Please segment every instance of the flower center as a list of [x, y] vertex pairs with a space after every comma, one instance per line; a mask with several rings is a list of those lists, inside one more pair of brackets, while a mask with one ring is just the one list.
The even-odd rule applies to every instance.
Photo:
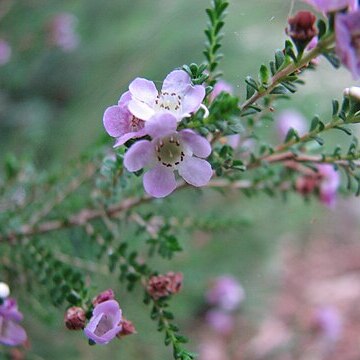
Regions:
[[178, 166], [183, 160], [185, 155], [178, 136], [176, 134], [160, 139], [157, 143], [155, 147], [156, 152], [158, 161], [163, 165], [167, 167]]
[[170, 93], [165, 91], [161, 91], [157, 96], [157, 97], [155, 101], [155, 107], [159, 110], [167, 110], [175, 112], [179, 111], [181, 107], [181, 103], [182, 99], [181, 96], [175, 93]]
[[360, 57], [360, 31], [358, 31], [353, 34], [351, 38], [351, 44], [355, 50], [356, 53], [358, 58]]
[[112, 328], [113, 326], [111, 319], [106, 315], [104, 313], [101, 318], [94, 332], [94, 334], [98, 336], [102, 336]]
[[144, 121], [134, 116], [133, 115], [130, 121], [130, 130], [131, 132], [135, 132], [138, 131], [144, 127]]

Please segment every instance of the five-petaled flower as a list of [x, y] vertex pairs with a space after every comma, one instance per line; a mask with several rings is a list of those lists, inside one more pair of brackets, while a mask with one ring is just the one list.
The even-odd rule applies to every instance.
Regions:
[[185, 181], [190, 184], [197, 187], [204, 186], [209, 182], [212, 175], [212, 170], [211, 166], [207, 161], [203, 159], [209, 156], [211, 152], [211, 145], [205, 138], [188, 129], [176, 131], [177, 125], [177, 119], [170, 113], [160, 113], [153, 116], [150, 120], [145, 123], [145, 131], [154, 139], [150, 140], [141, 140], [132, 145], [125, 155], [124, 160], [124, 165], [128, 171], [135, 172], [145, 167], [149, 168], [143, 178], [144, 187], [147, 193], [155, 197], [165, 197], [175, 190], [176, 186], [176, 181], [174, 171], [176, 170]]
[[353, 76], [355, 80], [360, 78], [360, 10], [347, 14], [339, 14], [336, 16], [335, 23], [336, 45], [336, 50], [343, 64], [349, 69]]
[[11, 346], [15, 346], [23, 344], [26, 341], [27, 337], [25, 330], [18, 324], [23, 320], [23, 316], [21, 312], [19, 312], [17, 305], [16, 300], [12, 298], [6, 298], [0, 306], [0, 344]]
[[163, 83], [160, 93], [153, 82], [142, 78], [137, 78], [130, 83], [129, 87], [129, 91], [131, 95], [131, 99], [128, 105], [130, 112], [137, 118], [146, 121], [150, 119], [155, 114], [161, 112], [168, 112], [172, 114], [176, 117], [177, 121], [181, 121], [183, 118], [188, 117], [199, 109], [205, 96], [205, 88], [201, 85], [192, 85], [190, 76], [184, 70], [175, 70], [168, 74]]
[[89, 322], [84, 330], [86, 336], [91, 340], [97, 344], [106, 344], [116, 337], [116, 336], [122, 329], [121, 320], [122, 322], [122, 312], [117, 301], [115, 300], [109, 300], [99, 304], [94, 308], [92, 316]]

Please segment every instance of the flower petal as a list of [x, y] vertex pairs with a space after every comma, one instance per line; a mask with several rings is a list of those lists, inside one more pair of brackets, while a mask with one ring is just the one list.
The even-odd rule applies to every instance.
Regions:
[[132, 116], [126, 108], [115, 105], [107, 108], [105, 111], [103, 118], [103, 122], [105, 129], [110, 136], [114, 137], [118, 137], [122, 135], [127, 132], [127, 129]]
[[22, 344], [26, 341], [27, 337], [25, 330], [18, 324], [15, 322], [10, 320], [0, 319], [0, 344], [1, 344], [9, 346], [17, 346]]
[[118, 138], [113, 146], [115, 148], [122, 145], [132, 138], [138, 138], [146, 135], [146, 133], [145, 129], [142, 129], [136, 132], [130, 132], [123, 135]]
[[168, 74], [163, 83], [162, 90], [162, 91], [173, 92], [182, 94], [187, 89], [190, 84], [191, 86], [191, 81], [190, 77], [185, 71], [181, 70], [175, 70]]
[[154, 157], [154, 153], [153, 144], [149, 141], [145, 140], [141, 140], [132, 145], [126, 153], [124, 159], [124, 165], [127, 170], [131, 172], [137, 171], [141, 169], [150, 164]]
[[159, 198], [165, 197], [175, 190], [176, 186], [176, 182], [175, 177], [173, 170], [165, 167], [160, 164], [155, 167], [146, 173], [143, 178], [143, 182], [145, 190], [148, 194], [154, 197]]
[[197, 187], [206, 185], [210, 180], [213, 172], [210, 164], [205, 160], [194, 157], [185, 157], [183, 162], [179, 165], [178, 169], [179, 173], [184, 179], [188, 183], [192, 185]]
[[207, 139], [197, 134], [193, 131], [188, 129], [186, 129], [179, 132], [182, 139], [189, 147], [193, 154], [199, 157], [204, 158], [208, 157], [210, 155], [211, 151], [211, 146]]
[[201, 85], [198, 85], [194, 86], [190, 86], [185, 93], [184, 96], [182, 104], [182, 112], [185, 114], [194, 112], [198, 110], [205, 96], [205, 88]]
[[136, 99], [133, 99], [129, 102], [128, 107], [129, 111], [137, 118], [145, 121], [149, 119], [154, 115], [155, 111], [152, 107], [147, 104]]
[[129, 86], [129, 90], [133, 98], [137, 99], [150, 105], [152, 105], [156, 98], [158, 94], [158, 92], [154, 83], [153, 82], [146, 79], [141, 78], [137, 78], [131, 82]]
[[122, 95], [119, 100], [118, 103], [119, 106], [127, 106], [132, 97], [130, 91], [128, 91], [123, 94]]
[[152, 118], [145, 123], [145, 129], [146, 133], [150, 135], [152, 138], [163, 137], [170, 134], [175, 132], [177, 127], [177, 121], [176, 117], [172, 114], [167, 112], [158, 113], [151, 117]]

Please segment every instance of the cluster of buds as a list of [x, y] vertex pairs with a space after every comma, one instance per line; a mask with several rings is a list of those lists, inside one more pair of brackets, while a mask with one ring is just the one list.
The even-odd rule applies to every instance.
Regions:
[[71, 307], [66, 311], [64, 321], [66, 327], [70, 330], [84, 330], [85, 334], [88, 338], [90, 343], [95, 344], [106, 344], [116, 337], [120, 338], [137, 332], [132, 322], [124, 318], [118, 302], [115, 299], [115, 295], [113, 289], [109, 289], [102, 292], [93, 298], [92, 303], [93, 307], [92, 316], [87, 324], [86, 311], [80, 307]]
[[180, 273], [168, 272], [167, 274], [163, 275], [152, 276], [149, 280], [147, 286], [147, 292], [153, 299], [157, 300], [175, 294], [179, 292], [181, 288], [183, 280], [183, 275]]

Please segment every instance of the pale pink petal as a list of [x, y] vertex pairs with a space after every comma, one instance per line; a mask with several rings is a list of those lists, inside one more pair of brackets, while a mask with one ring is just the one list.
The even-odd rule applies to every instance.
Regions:
[[143, 102], [136, 100], [138, 99], [133, 99], [129, 102], [128, 107], [129, 111], [136, 117], [139, 119], [146, 121], [152, 117], [155, 113], [155, 110], [150, 106]]
[[195, 155], [202, 158], [205, 158], [209, 156], [211, 152], [211, 146], [207, 139], [197, 134], [194, 131], [187, 129], [179, 132], [183, 141], [187, 144], [193, 153]]
[[129, 86], [129, 90], [133, 98], [137, 99], [150, 105], [154, 102], [158, 94], [158, 92], [154, 83], [153, 82], [146, 79], [141, 78], [137, 78], [131, 82]]
[[146, 135], [146, 133], [145, 129], [142, 129], [136, 132], [130, 132], [123, 135], [116, 139], [116, 141], [114, 145], [112, 146], [115, 148], [122, 145], [128, 141], [129, 140], [134, 138], [138, 138]]
[[163, 137], [170, 134], [175, 132], [177, 127], [177, 121], [176, 117], [172, 114], [167, 112], [161, 112], [163, 113], [158, 113], [154, 115], [151, 119], [145, 122], [145, 130], [147, 134], [154, 138], [159, 137]]
[[206, 185], [210, 180], [213, 172], [210, 164], [205, 160], [194, 157], [185, 157], [183, 162], [179, 166], [178, 170], [180, 175], [183, 177], [186, 182], [192, 185], [197, 187]]
[[192, 86], [188, 88], [184, 96], [182, 103], [182, 112], [185, 114], [192, 113], [198, 110], [205, 96], [205, 89], [204, 87], [200, 85], [195, 85], [197, 86]]
[[143, 182], [145, 190], [148, 194], [154, 197], [159, 198], [165, 197], [175, 190], [176, 184], [175, 176], [172, 169], [167, 168], [164, 166], [159, 164], [144, 175]]
[[118, 103], [119, 106], [127, 106], [130, 101], [132, 97], [130, 91], [128, 91], [123, 94], [122, 95], [119, 100]]
[[154, 153], [153, 144], [149, 141], [145, 140], [141, 140], [132, 145], [126, 153], [124, 157], [124, 165], [127, 170], [131, 172], [137, 171], [143, 168], [151, 163], [154, 157]]
[[123, 135], [127, 130], [130, 119], [132, 115], [129, 112], [126, 108], [120, 107], [115, 105], [107, 108], [105, 111], [103, 118], [103, 122], [105, 129], [109, 135], [113, 137], [117, 137]]
[[186, 91], [187, 88], [191, 85], [191, 81], [190, 77], [185, 71], [181, 70], [175, 70], [168, 74], [163, 83], [162, 90], [163, 91], [170, 92], [174, 92], [178, 94], [181, 94]]

